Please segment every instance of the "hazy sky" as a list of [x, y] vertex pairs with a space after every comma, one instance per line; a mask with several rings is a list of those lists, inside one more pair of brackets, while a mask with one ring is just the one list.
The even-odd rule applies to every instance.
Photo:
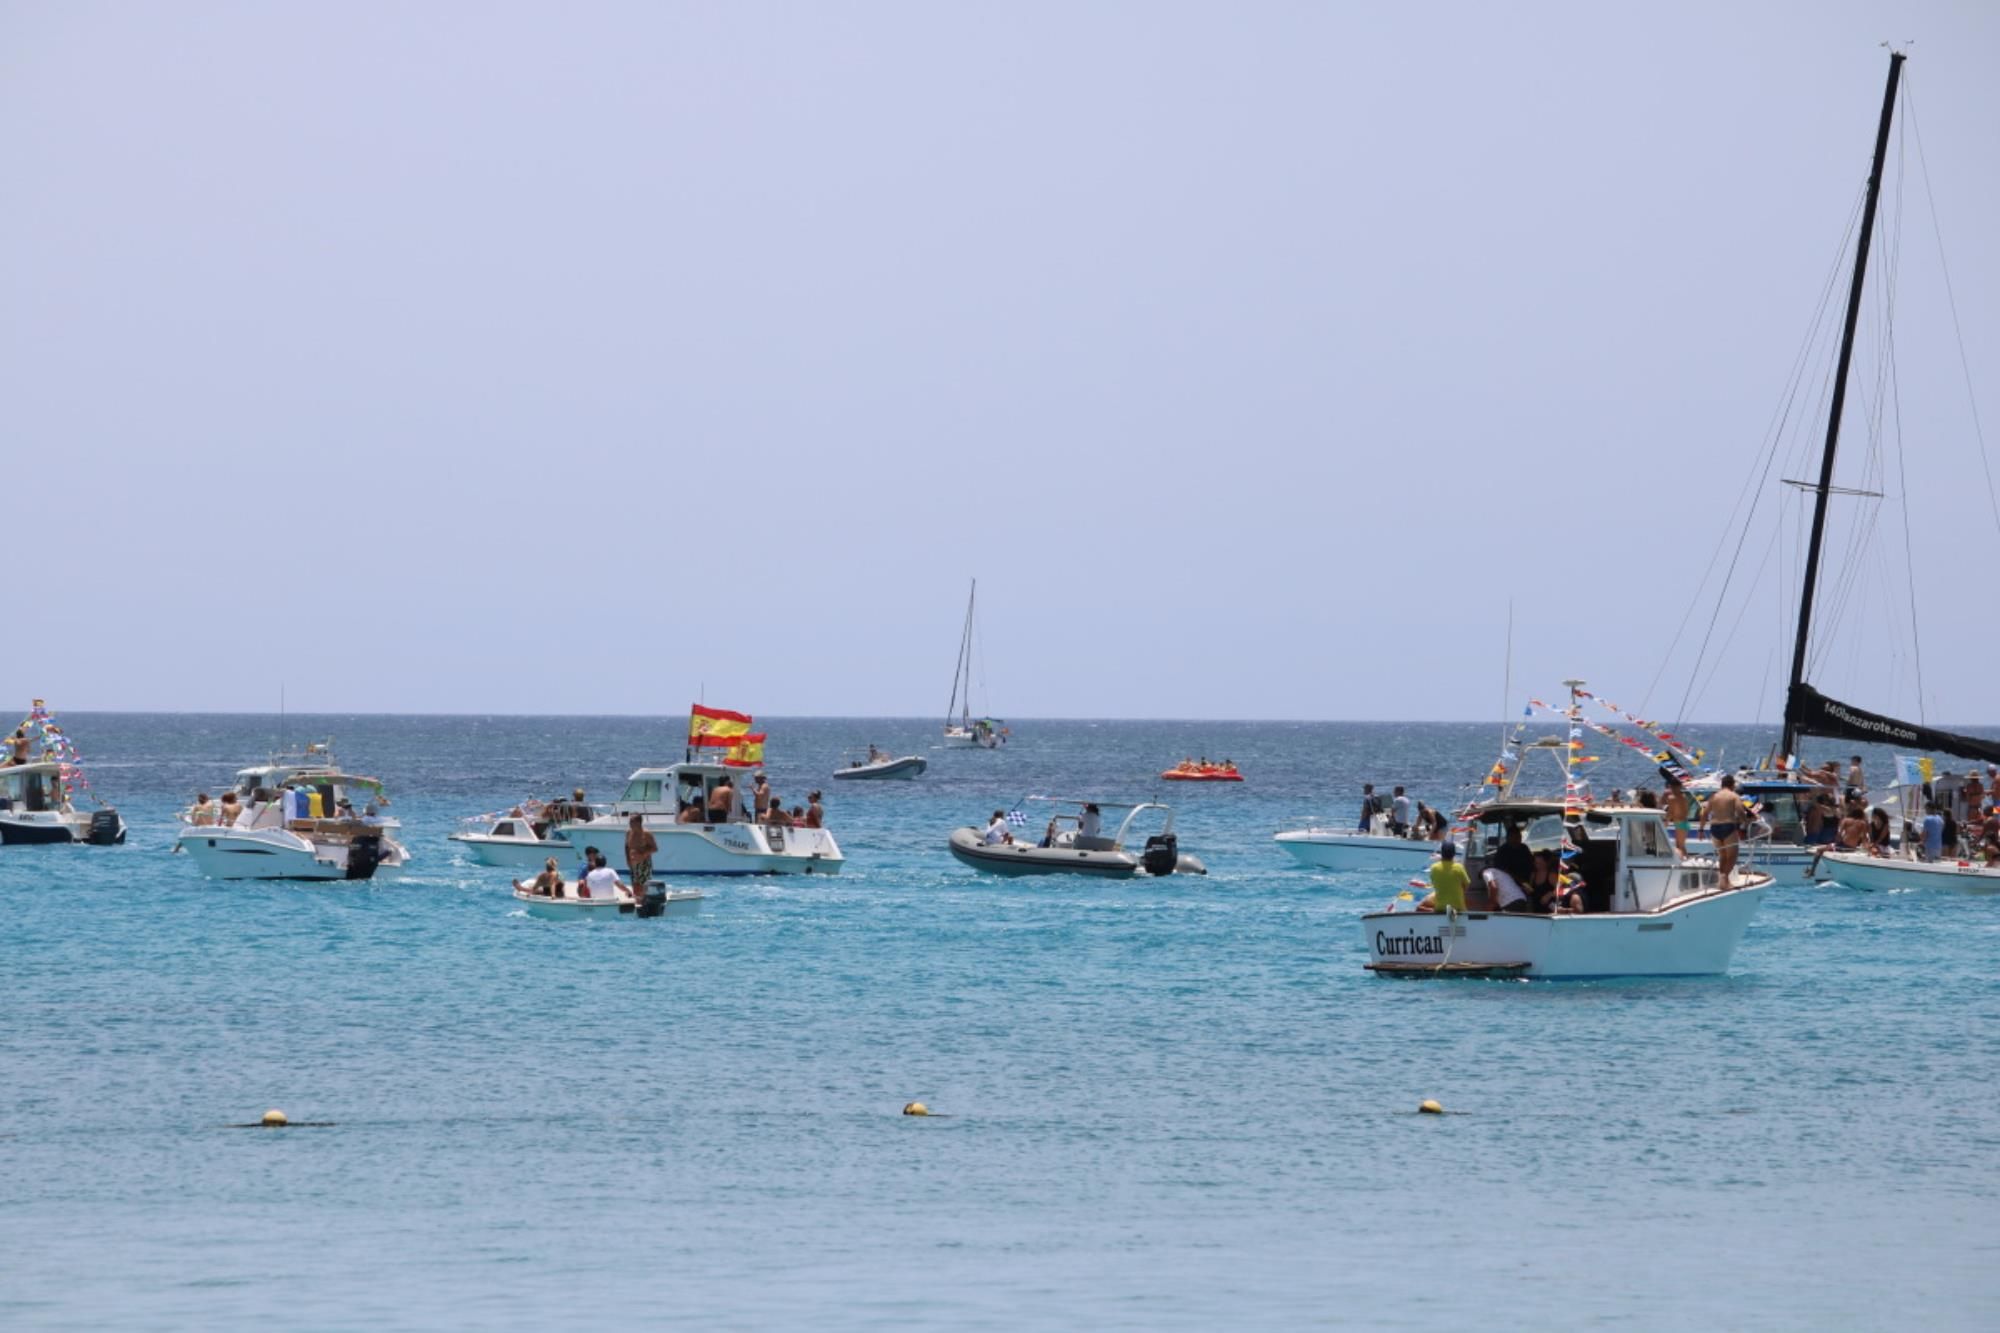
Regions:
[[[1978, 403], [2000, 448], [2000, 5], [1813, 3], [1755, 5], [907, 4], [0, 4], [0, 390], [10, 581], [0, 702], [44, 694], [60, 708], [269, 709], [309, 710], [678, 712], [693, 697], [766, 714], [941, 714], [970, 575], [981, 579], [983, 707], [1005, 716], [1488, 717], [1499, 711], [1509, 598], [1517, 695], [1577, 673], [1625, 705], [1672, 716], [1717, 598], [1696, 588], [1752, 475], [1864, 180], [1886, 63], [1880, 40], [1916, 38], [1908, 75]], [[1848, 484], [1887, 477], [1874, 542], [1836, 551], [1861, 576], [1816, 679], [1855, 704], [1914, 711], [1901, 502], [1907, 492], [1929, 716], [1993, 722], [1990, 576], [2000, 551], [1913, 139], [1906, 139], [1893, 396], [1870, 368], [1858, 393], [1902, 425], [1874, 466], [1851, 414]], [[1691, 711], [1715, 721], [1777, 718], [1799, 547], [1790, 445], [1759, 490], [1774, 521], [1752, 531], [1708, 659], [1721, 664]], [[1816, 378], [1801, 392], [1794, 425], [1825, 410]], [[1849, 534], [1869, 501], [1836, 507]]]

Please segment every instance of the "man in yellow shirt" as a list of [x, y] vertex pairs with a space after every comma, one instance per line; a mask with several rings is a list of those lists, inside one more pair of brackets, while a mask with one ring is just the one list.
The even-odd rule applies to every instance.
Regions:
[[1456, 858], [1456, 846], [1447, 840], [1440, 848], [1439, 859], [1429, 868], [1432, 891], [1417, 907], [1417, 911], [1465, 913], [1466, 909], [1466, 892], [1469, 885], [1469, 874]]

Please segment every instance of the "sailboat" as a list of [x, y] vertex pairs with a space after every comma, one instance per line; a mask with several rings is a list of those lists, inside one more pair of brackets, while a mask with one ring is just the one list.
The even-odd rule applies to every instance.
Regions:
[[996, 749], [1008, 740], [1008, 728], [997, 719], [973, 717], [970, 711], [970, 698], [972, 684], [977, 580], [972, 579], [951, 695], [944, 721], [943, 738], [945, 746]]
[[[1871, 245], [1905, 53], [1892, 50], [1850, 282], [1817, 482], [1805, 487], [1814, 497], [1779, 753], [1794, 774], [1798, 742], [1806, 737], [1887, 744], [1989, 763], [2000, 763], [2000, 743], [1897, 719], [1834, 699], [1817, 690], [1807, 679], [1809, 641], [1819, 582], [1830, 497], [1844, 493], [1833, 481], [1858, 320], [1863, 304]], [[1795, 856], [1801, 849], [1814, 858], [1808, 875], [1871, 888], [1883, 882], [1884, 859], [1862, 852], [1784, 848]], [[1980, 871], [1956, 863], [1903, 861], [1896, 865], [1895, 882], [1908, 884], [1935, 881], [1957, 887], [1993, 888], [2000, 884], [2000, 870]], [[1744, 785], [1746, 794], [1758, 795], [1755, 782]]]

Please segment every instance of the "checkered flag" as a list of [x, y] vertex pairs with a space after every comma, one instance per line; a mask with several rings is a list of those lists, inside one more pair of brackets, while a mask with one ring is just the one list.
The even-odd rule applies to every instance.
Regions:
[[1019, 809], [1009, 810], [1006, 816], [1007, 822], [1011, 825], [1018, 827], [1025, 827], [1028, 823], [1028, 818], [1025, 812]]

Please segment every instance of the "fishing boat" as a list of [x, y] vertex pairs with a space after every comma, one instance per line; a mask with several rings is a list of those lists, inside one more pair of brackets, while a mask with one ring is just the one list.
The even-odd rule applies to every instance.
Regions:
[[1437, 854], [1438, 840], [1397, 837], [1386, 830], [1386, 820], [1378, 816], [1379, 831], [1340, 830], [1313, 826], [1280, 832], [1274, 840], [1302, 865], [1333, 871], [1416, 871], [1425, 868]]
[[[1081, 874], [1112, 878], [1128, 878], [1137, 875], [1206, 874], [1206, 867], [1198, 858], [1180, 852], [1171, 807], [1151, 802], [1129, 804], [1031, 796], [1029, 803], [1057, 808], [1039, 841], [1028, 839], [988, 843], [983, 829], [969, 826], [952, 831], [947, 845], [954, 858], [979, 870], [1010, 876], [1034, 874]], [[1128, 847], [1135, 823], [1148, 811], [1159, 811], [1165, 818], [1157, 831], [1147, 836], [1138, 852]], [[1112, 833], [1103, 835], [1101, 822], [1103, 811], [1124, 812]]]
[[831, 777], [841, 780], [911, 780], [927, 771], [927, 762], [923, 757], [914, 755], [893, 756], [870, 745], [865, 755], [850, 755], [847, 763], [833, 772]]
[[506, 813], [475, 816], [461, 822], [461, 828], [447, 837], [475, 862], [486, 866], [539, 869], [549, 856], [568, 857], [575, 849], [556, 831], [563, 822], [592, 818], [597, 811], [571, 802], [546, 802], [530, 800], [511, 808]]
[[[34, 700], [29, 715], [4, 743], [5, 764], [0, 764], [0, 845], [77, 843], [100, 846], [122, 844], [126, 837], [126, 825], [116, 809], [102, 802], [90, 787], [74, 745], [40, 699]], [[77, 808], [78, 797], [90, 802], [93, 808]]]
[[[613, 867], [626, 870], [625, 841], [631, 816], [637, 814], [659, 845], [652, 864], [657, 875], [701, 875], [838, 874], [845, 860], [830, 829], [754, 823], [752, 809], [739, 782], [741, 771], [723, 763], [687, 762], [635, 770], [621, 796], [604, 812], [588, 820], [563, 823], [556, 830], [578, 856], [595, 847]], [[731, 789], [727, 820], [710, 822], [711, 797], [726, 779]]]
[[[1713, 861], [1678, 858], [1665, 821], [1657, 809], [1633, 806], [1592, 807], [1578, 814], [1563, 801], [1508, 800], [1491, 803], [1477, 813], [1465, 853], [1466, 869], [1473, 882], [1464, 914], [1389, 909], [1365, 914], [1360, 921], [1368, 968], [1379, 975], [1420, 977], [1474, 974], [1539, 978], [1714, 975], [1723, 973], [1772, 879], [1767, 873], [1738, 871], [1724, 884]], [[1566, 863], [1582, 880], [1588, 911], [1553, 915], [1495, 911], [1480, 880], [1488, 861], [1517, 825], [1529, 850], [1575, 851]]]
[[1875, 856], [1863, 851], [1824, 850], [1809, 870], [1810, 877], [1851, 889], [1881, 891], [1909, 889], [1935, 889], [1971, 893], [2000, 893], [2000, 865], [1975, 863], [1964, 859], [1920, 860], [1908, 855]]
[[538, 893], [531, 882], [515, 881], [512, 896], [528, 915], [548, 920], [576, 921], [626, 918], [641, 919], [666, 915], [682, 915], [696, 911], [706, 897], [697, 889], [673, 889], [651, 894], [643, 900], [634, 897], [628, 885], [621, 885], [613, 897], [590, 897], [581, 882], [565, 880], [555, 894]]
[[[328, 742], [309, 745], [300, 753], [274, 755], [268, 763], [239, 769], [223, 816], [195, 810], [185, 814], [173, 851], [189, 855], [206, 876], [218, 879], [369, 880], [383, 867], [400, 868], [410, 860], [406, 848], [393, 836], [401, 825], [380, 811], [388, 800], [378, 779], [342, 772]], [[365, 804], [359, 812], [353, 807], [350, 792], [362, 795]]]
[[972, 581], [950, 699], [945, 717], [942, 736], [945, 746], [995, 750], [1009, 740], [1009, 729], [997, 719], [983, 717], [974, 718], [970, 712], [975, 644], [976, 577]]

